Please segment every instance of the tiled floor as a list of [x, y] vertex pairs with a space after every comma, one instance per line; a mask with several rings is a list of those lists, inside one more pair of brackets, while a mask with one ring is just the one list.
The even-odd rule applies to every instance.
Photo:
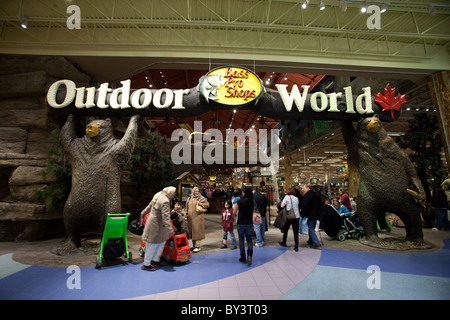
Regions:
[[[450, 239], [446, 239], [443, 248], [434, 252], [416, 253], [373, 253], [323, 248], [321, 251], [302, 247], [298, 253], [289, 248], [271, 246], [255, 249], [253, 266], [249, 267], [238, 262], [239, 250], [231, 250], [197, 255], [193, 255], [188, 263], [178, 266], [169, 264], [152, 273], [140, 270], [143, 263], [111, 266], [97, 270], [93, 267], [80, 267], [80, 279], [81, 289], [68, 289], [67, 282], [72, 274], [67, 272], [67, 268], [57, 267], [28, 266], [13, 261], [11, 253], [0, 256], [0, 299], [48, 299], [52, 300], [65, 299], [93, 299], [206, 300], [252, 300], [277, 299], [286, 300], [309, 299], [368, 299], [417, 299], [450, 300]], [[373, 276], [379, 276], [379, 288], [370, 289], [367, 284]], [[378, 275], [368, 273], [367, 268], [372, 265], [377, 265], [380, 271]]]
[[[310, 249], [301, 248], [298, 253], [292, 250], [287, 250], [282, 254], [274, 259], [251, 269], [225, 278], [200, 285], [188, 288], [134, 298], [135, 299], [170, 299], [193, 300], [197, 299], [202, 300], [218, 300], [222, 299], [231, 300], [250, 300], [279, 299], [283, 294], [287, 293], [307, 277], [316, 266], [320, 258], [321, 251]], [[257, 248], [255, 251], [255, 263], [259, 253], [268, 249], [266, 248]]]

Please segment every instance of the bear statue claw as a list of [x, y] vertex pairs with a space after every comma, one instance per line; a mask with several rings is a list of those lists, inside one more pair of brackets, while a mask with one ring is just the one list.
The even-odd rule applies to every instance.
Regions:
[[56, 255], [63, 256], [68, 254], [72, 251], [77, 248], [74, 242], [70, 240], [68, 240], [60, 245], [55, 247], [50, 250], [51, 252], [52, 253]]
[[431, 249], [433, 246], [421, 239], [411, 241], [407, 239], [389, 238], [380, 238], [377, 236], [371, 236], [359, 241], [363, 244], [373, 247], [382, 249], [397, 250], [423, 249]]

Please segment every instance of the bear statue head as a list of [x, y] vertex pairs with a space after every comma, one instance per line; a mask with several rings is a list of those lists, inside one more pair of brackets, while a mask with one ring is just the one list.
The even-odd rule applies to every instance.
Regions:
[[109, 118], [105, 120], [96, 120], [90, 121], [85, 130], [87, 137], [88, 135], [91, 139], [99, 135], [103, 135], [108, 134], [108, 136], [111, 131], [111, 121]]
[[359, 120], [358, 127], [359, 135], [360, 137], [364, 137], [367, 139], [371, 137], [371, 136], [374, 138], [379, 135], [380, 132], [383, 131], [382, 123], [377, 114], [373, 115], [373, 116]]
[[378, 115], [376, 113], [373, 117], [365, 119], [364, 121], [365, 123], [365, 128], [368, 132], [373, 133], [375, 133], [379, 131], [381, 127], [381, 122]]
[[373, 116], [359, 120], [358, 125], [357, 133], [359, 144], [365, 144], [374, 146], [378, 144], [382, 141], [386, 140], [387, 134], [383, 127], [378, 115], [373, 115]]

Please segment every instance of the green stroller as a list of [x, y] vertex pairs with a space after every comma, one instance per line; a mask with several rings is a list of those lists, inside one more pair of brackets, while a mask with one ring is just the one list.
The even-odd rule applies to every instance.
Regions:
[[103, 234], [101, 246], [99, 255], [96, 259], [95, 269], [99, 269], [102, 267], [104, 258], [111, 259], [122, 256], [123, 255], [131, 264], [132, 258], [132, 254], [128, 251], [127, 237], [126, 233], [127, 231], [128, 219], [131, 213], [126, 213], [114, 214], [108, 213], [106, 219], [105, 228]]

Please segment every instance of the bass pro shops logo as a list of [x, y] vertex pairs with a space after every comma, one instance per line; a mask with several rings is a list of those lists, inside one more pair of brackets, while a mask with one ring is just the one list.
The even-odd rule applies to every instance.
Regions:
[[255, 100], [255, 104], [265, 92], [265, 89], [260, 78], [248, 69], [237, 67], [221, 67], [213, 70], [199, 79], [199, 83], [196, 89], [208, 103], [212, 100], [221, 104], [234, 106], [246, 104]]

